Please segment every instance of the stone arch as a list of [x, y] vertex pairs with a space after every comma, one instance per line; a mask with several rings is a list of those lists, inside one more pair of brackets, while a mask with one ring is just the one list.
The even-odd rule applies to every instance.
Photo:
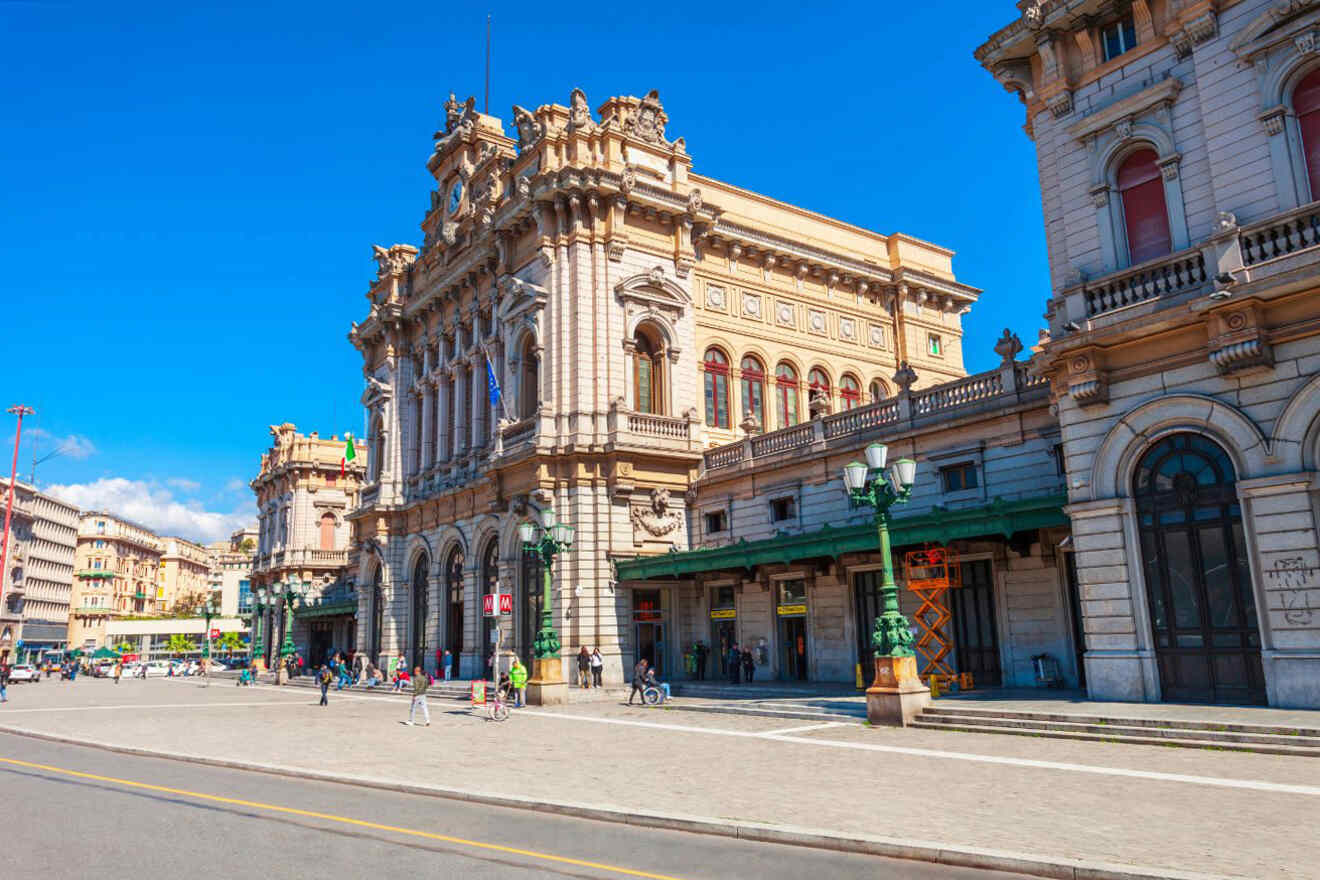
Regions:
[[1092, 462], [1091, 483], [1092, 500], [1131, 496], [1131, 477], [1139, 456], [1156, 440], [1172, 431], [1190, 431], [1205, 434], [1220, 443], [1232, 458], [1239, 480], [1260, 475], [1265, 467], [1268, 448], [1266, 439], [1256, 424], [1237, 408], [1209, 396], [1196, 394], [1175, 394], [1154, 399], [1133, 409], [1112, 425], [1097, 448]]
[[1320, 377], [1314, 377], [1292, 394], [1275, 424], [1270, 443], [1270, 449], [1273, 459], [1287, 472], [1320, 469]]
[[439, 548], [439, 552], [437, 556], [438, 563], [441, 567], [456, 546], [466, 559], [469, 552], [468, 543], [461, 529], [454, 523], [441, 526], [436, 537], [435, 546]]
[[1294, 105], [1294, 92], [1301, 81], [1320, 68], [1320, 54], [1302, 54], [1290, 44], [1287, 57], [1275, 63], [1262, 85], [1263, 111], [1260, 115], [1268, 137], [1273, 174], [1281, 208], [1285, 209], [1301, 205], [1320, 197], [1320, 193], [1312, 193], [1302, 133]]
[[[414, 534], [409, 537], [405, 554], [406, 563], [405, 571], [410, 577], [419, 555], [426, 554], [430, 562], [434, 563], [435, 558], [430, 541], [423, 534]], [[432, 574], [435, 565], [432, 565]]]

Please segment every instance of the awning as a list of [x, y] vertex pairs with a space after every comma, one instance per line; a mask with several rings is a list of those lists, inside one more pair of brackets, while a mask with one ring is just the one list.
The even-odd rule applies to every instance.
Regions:
[[293, 615], [297, 618], [309, 618], [346, 615], [356, 615], [358, 605], [355, 600], [297, 607]]
[[[708, 571], [749, 569], [766, 564], [785, 564], [804, 559], [839, 556], [845, 553], [870, 551], [878, 548], [876, 525], [868, 523], [835, 528], [828, 525], [816, 531], [799, 535], [778, 534], [773, 538], [750, 542], [742, 540], [732, 545], [616, 561], [616, 573], [620, 581], [682, 577]], [[891, 545], [896, 547], [926, 543], [945, 544], [954, 540], [988, 536], [1011, 537], [1015, 532], [1068, 525], [1069, 521], [1063, 510], [1066, 495], [1054, 495], [1011, 501], [999, 500], [981, 507], [949, 511], [937, 508], [927, 513], [909, 517], [894, 516], [890, 526]]]

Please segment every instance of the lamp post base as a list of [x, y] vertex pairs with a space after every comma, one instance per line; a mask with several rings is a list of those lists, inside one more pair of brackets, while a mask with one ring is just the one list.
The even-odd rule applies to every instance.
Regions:
[[872, 686], [866, 690], [868, 721], [874, 725], [907, 726], [930, 704], [930, 692], [917, 676], [915, 656], [900, 657], [876, 656], [875, 661], [875, 676]]
[[529, 705], [562, 705], [568, 701], [568, 687], [562, 676], [562, 660], [558, 655], [546, 658], [533, 658], [532, 675], [526, 686], [526, 700]]

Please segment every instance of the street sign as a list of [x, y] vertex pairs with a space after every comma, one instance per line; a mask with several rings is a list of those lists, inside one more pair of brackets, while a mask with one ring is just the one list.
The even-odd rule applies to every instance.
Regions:
[[499, 613], [502, 615], [511, 615], [513, 612], [513, 595], [508, 593], [501, 593], [499, 596]]
[[214, 628], [210, 630], [210, 637], [213, 639], [218, 639], [221, 634], [219, 628]]
[[483, 617], [495, 617], [495, 594], [487, 594], [483, 596]]

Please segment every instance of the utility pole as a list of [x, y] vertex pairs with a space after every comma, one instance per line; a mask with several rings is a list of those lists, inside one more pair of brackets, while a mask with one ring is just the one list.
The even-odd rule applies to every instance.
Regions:
[[22, 422], [24, 416], [34, 414], [33, 408], [25, 405], [16, 405], [8, 408], [7, 412], [17, 416], [17, 424], [10, 480], [5, 513], [3, 542], [0, 546], [0, 596], [4, 593], [4, 585], [6, 580], [8, 551], [13, 501], [16, 480], [18, 456]]

